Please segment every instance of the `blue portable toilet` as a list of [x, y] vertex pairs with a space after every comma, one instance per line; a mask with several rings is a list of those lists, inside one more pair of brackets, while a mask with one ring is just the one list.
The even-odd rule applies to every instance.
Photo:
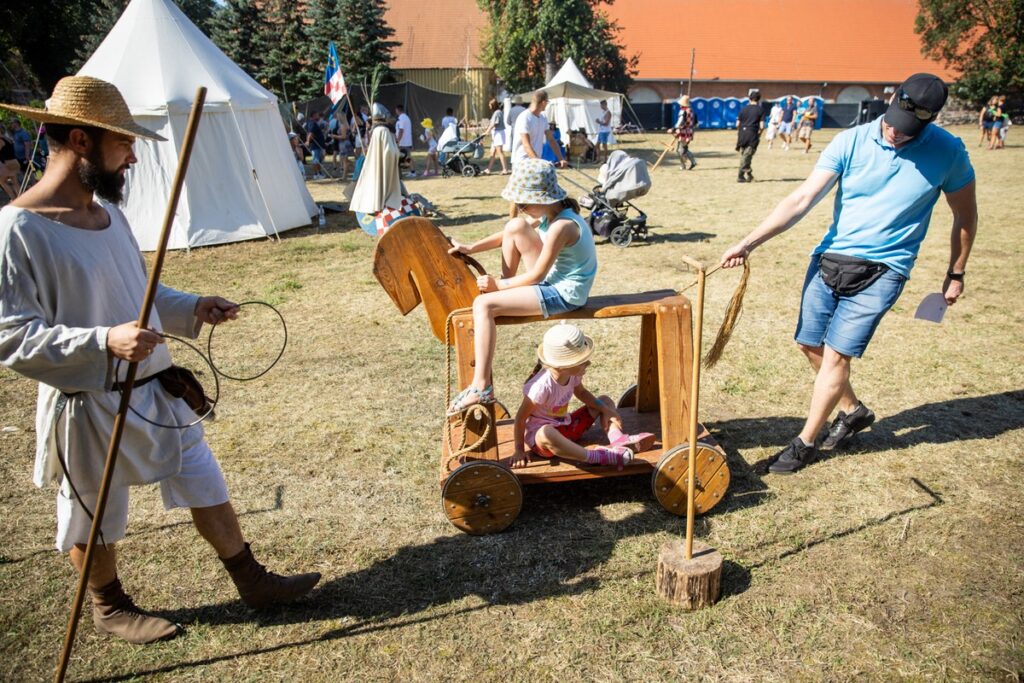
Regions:
[[698, 128], [710, 128], [710, 123], [709, 117], [710, 109], [708, 100], [704, 98], [691, 98], [691, 108], [693, 109]]
[[670, 128], [674, 127], [679, 115], [680, 106], [677, 100], [673, 100], [671, 103], [666, 105], [669, 115], [669, 119], [666, 127]]
[[725, 108], [723, 99], [718, 97], [708, 99], [708, 104], [709, 114], [708, 118], [709, 122], [709, 127], [717, 129], [725, 128], [724, 117]]
[[724, 116], [723, 114], [724, 127], [732, 129], [736, 127], [739, 112], [743, 105], [740, 99], [733, 97], [724, 99]]

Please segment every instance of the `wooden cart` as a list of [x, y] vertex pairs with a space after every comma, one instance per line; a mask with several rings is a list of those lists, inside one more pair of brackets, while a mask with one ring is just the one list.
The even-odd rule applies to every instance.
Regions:
[[[523, 497], [522, 486], [617, 476], [650, 475], [654, 496], [670, 514], [686, 515], [689, 412], [693, 348], [690, 300], [670, 289], [642, 293], [592, 297], [584, 308], [548, 319], [640, 318], [640, 351], [636, 383], [624, 391], [617, 404], [627, 433], [652, 432], [658, 438], [652, 449], [641, 453], [626, 467], [580, 465], [562, 460], [534, 458], [524, 467], [512, 469], [508, 466], [514, 451], [512, 419], [499, 403], [450, 419], [444, 429], [465, 435], [458, 442], [476, 446], [461, 454], [450, 438], [443, 438], [441, 463], [442, 501], [445, 514], [456, 527], [470, 534], [494, 533], [508, 527], [520, 513]], [[449, 241], [428, 219], [414, 217], [397, 221], [378, 241], [374, 258], [374, 275], [404, 315], [423, 303], [434, 334], [443, 343], [454, 345], [459, 391], [472, 380], [474, 359], [472, 311], [467, 310], [478, 293], [474, 276], [465, 260], [448, 255]], [[724, 452], [702, 425], [698, 428], [695, 509], [698, 515], [709, 510], [724, 498], [730, 478]], [[598, 422], [581, 440], [585, 446], [607, 442]], [[497, 325], [525, 324], [545, 321], [541, 316], [498, 318]]]

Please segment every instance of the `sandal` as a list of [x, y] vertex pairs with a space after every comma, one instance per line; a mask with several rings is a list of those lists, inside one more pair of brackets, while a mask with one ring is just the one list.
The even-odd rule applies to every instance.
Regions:
[[[493, 391], [493, 387], [489, 386], [482, 390], [479, 390], [472, 386], [468, 386], [457, 395], [453, 400], [446, 414], [447, 416], [451, 416], [459, 414], [473, 405], [483, 405], [492, 404], [496, 402]], [[474, 393], [477, 397], [477, 401], [469, 402], [468, 400]]]
[[610, 440], [609, 447], [616, 447], [625, 446], [637, 453], [643, 452], [650, 449], [654, 444], [656, 440], [655, 435], [651, 433], [644, 432], [633, 435], [623, 434], [618, 435], [614, 440]]

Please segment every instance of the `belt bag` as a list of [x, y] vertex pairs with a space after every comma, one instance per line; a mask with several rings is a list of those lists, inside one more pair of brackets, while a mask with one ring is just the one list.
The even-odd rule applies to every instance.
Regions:
[[839, 296], [852, 296], [864, 290], [876, 281], [889, 268], [884, 264], [845, 255], [832, 253], [821, 253], [819, 260], [819, 271], [823, 281]]
[[211, 408], [209, 400], [195, 375], [188, 369], [178, 366], [172, 366], [154, 375], [164, 390], [172, 396], [182, 399], [197, 415], [204, 416], [209, 413]]

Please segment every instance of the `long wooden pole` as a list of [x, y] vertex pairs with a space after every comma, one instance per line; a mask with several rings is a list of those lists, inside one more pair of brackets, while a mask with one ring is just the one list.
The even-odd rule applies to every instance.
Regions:
[[691, 66], [689, 80], [687, 90], [687, 96], [689, 97], [691, 94], [694, 73], [695, 61], [695, 48], [692, 48], [691, 57]]
[[698, 409], [702, 346], [702, 332], [706, 274], [703, 265], [698, 271], [698, 285], [693, 338], [693, 351], [690, 404], [689, 409], [689, 448], [687, 486], [687, 513], [685, 555], [687, 560], [692, 559], [692, 554], [695, 508], [695, 466], [697, 447]]
[[[68, 666], [90, 572], [96, 542], [103, 518], [122, 437], [138, 365], [137, 361], [128, 364], [126, 378], [121, 382], [122, 390], [118, 412], [115, 418], [94, 513], [75, 597], [68, 623], [60, 661], [55, 674], [55, 682], [62, 683]], [[145, 294], [138, 319], [138, 328], [143, 329], [147, 327], [159, 283], [171, 229], [207, 91], [205, 87], [199, 87], [189, 117], [169, 200], [167, 205], [154, 263], [150, 271]]]

